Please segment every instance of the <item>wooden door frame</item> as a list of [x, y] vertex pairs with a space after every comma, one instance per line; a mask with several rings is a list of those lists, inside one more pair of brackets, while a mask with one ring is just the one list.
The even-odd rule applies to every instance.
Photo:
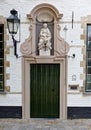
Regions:
[[67, 74], [66, 67], [67, 69], [67, 64], [65, 64], [65, 58], [59, 57], [60, 58], [56, 58], [53, 56], [46, 57], [40, 56], [41, 57], [37, 56], [35, 57], [23, 57], [22, 60], [22, 77], [23, 75], [22, 80], [23, 78], [22, 82], [23, 80], [22, 84], [23, 88], [22, 89], [22, 115], [23, 119], [30, 119], [30, 64], [39, 63], [43, 64], [44, 63], [51, 64], [49, 63], [56, 64], [56, 63], [60, 64], [60, 93], [59, 97], [60, 95], [59, 99], [60, 103], [58, 104], [60, 104], [59, 113], [60, 113], [59, 115], [59, 119], [67, 119], [67, 83], [66, 78]]

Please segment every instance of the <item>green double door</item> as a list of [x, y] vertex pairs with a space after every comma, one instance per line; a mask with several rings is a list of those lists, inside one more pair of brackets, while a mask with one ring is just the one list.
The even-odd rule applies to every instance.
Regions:
[[59, 96], [60, 92], [59, 88], [60, 84], [60, 65], [58, 64], [31, 64], [30, 67], [30, 117], [33, 118], [58, 118], [59, 116]]

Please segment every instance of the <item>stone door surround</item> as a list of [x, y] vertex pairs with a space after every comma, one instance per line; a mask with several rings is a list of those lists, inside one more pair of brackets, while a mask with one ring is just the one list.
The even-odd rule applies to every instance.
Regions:
[[[59, 22], [63, 15], [59, 13], [59, 11], [52, 5], [44, 3], [44, 4], [37, 5], [37, 6], [33, 8], [33, 10], [27, 16], [30, 22], [30, 34], [28, 38], [24, 41], [21, 46], [21, 52], [23, 56], [22, 59], [22, 85], [23, 89], [22, 90], [23, 93], [22, 98], [23, 96], [22, 101], [23, 108], [22, 110], [23, 118], [28, 119], [30, 119], [30, 74], [30, 64], [37, 64], [39, 63], [44, 64], [48, 63], [47, 64], [53, 63], [51, 64], [56, 64], [56, 63], [60, 64], [60, 113], [59, 118], [62, 119], [67, 119], [67, 84], [66, 80], [67, 82], [67, 60], [66, 56], [68, 52], [69, 48], [69, 46], [64, 39], [60, 37], [60, 27]], [[36, 45], [35, 47], [36, 39], [36, 20], [37, 18], [40, 22], [43, 20], [45, 21], [43, 22], [49, 21], [53, 19], [54, 21], [54, 55], [46, 56], [40, 56], [35, 54], [37, 53], [32, 53], [36, 51]], [[43, 17], [44, 16], [46, 17]]]

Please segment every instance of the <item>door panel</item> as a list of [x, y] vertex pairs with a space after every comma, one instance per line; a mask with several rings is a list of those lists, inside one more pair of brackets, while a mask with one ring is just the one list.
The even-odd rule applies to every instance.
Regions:
[[60, 65], [58, 64], [31, 64], [30, 67], [30, 117], [35, 118], [58, 118], [59, 116], [59, 94], [60, 78]]

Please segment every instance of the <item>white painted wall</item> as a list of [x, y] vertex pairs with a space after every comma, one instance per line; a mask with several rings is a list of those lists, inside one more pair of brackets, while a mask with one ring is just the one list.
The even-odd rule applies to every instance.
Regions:
[[68, 106], [79, 107], [77, 106], [84, 107], [91, 107], [91, 95], [84, 95], [80, 93], [75, 94], [77, 93], [73, 94], [69, 94], [68, 97], [67, 102], [68, 100], [67, 104]]
[[[63, 18], [62, 18], [60, 26], [61, 26], [61, 30], [60, 35], [71, 45], [80, 46], [77, 48], [73, 48], [75, 47], [70, 48], [68, 55], [71, 56], [74, 52], [76, 56], [74, 59], [70, 58], [68, 58], [68, 85], [71, 84], [79, 84], [79, 86], [82, 86], [84, 81], [80, 80], [80, 75], [83, 71], [83, 68], [80, 67], [80, 61], [84, 60], [83, 59], [83, 55], [81, 53], [81, 48], [84, 44], [85, 43], [81, 40], [80, 39], [80, 34], [84, 33], [83, 32], [80, 22], [82, 16], [86, 16], [91, 14], [91, 0], [69, 0], [71, 1], [63, 0], [56, 0], [58, 1], [52, 0], [46, 0], [46, 3], [52, 4], [53, 5], [58, 9], [60, 13], [63, 13]], [[6, 72], [10, 73], [10, 81], [9, 79], [6, 83], [7, 86], [11, 86], [10, 91], [11, 94], [0, 95], [0, 106], [6, 106], [4, 105], [13, 106], [21, 106], [22, 104], [21, 96], [22, 90], [22, 75], [21, 58], [17, 59], [15, 57], [13, 54], [13, 48], [11, 48], [10, 51], [10, 55], [7, 56], [7, 60], [10, 61], [10, 68], [7, 68]], [[44, 3], [45, 3], [45, 0], [0, 0], [0, 16], [8, 17], [9, 15], [10, 10], [14, 8], [15, 9], [19, 12], [21, 19], [21, 41], [19, 45], [18, 46], [18, 54], [21, 55], [19, 48], [20, 44], [25, 41], [25, 40], [29, 35], [29, 24], [24, 24], [25, 22], [27, 23], [29, 22], [27, 18], [26, 14], [29, 14], [34, 7], [39, 4]], [[68, 94], [68, 106], [89, 106], [91, 105], [90, 100], [91, 102], [91, 96], [85, 96], [81, 93], [76, 94], [72, 93], [70, 94]], [[74, 11], [74, 21], [78, 23], [74, 23], [73, 30], [72, 27], [71, 21], [72, 19], [72, 11]], [[10, 36], [9, 37], [9, 41], [7, 41], [8, 45], [12, 45], [12, 40]], [[72, 81], [72, 75], [75, 74], [76, 76], [76, 81]], [[68, 29], [66, 33], [65, 33], [64, 29], [65, 25], [66, 25]], [[16, 92], [18, 94], [13, 94]]]

